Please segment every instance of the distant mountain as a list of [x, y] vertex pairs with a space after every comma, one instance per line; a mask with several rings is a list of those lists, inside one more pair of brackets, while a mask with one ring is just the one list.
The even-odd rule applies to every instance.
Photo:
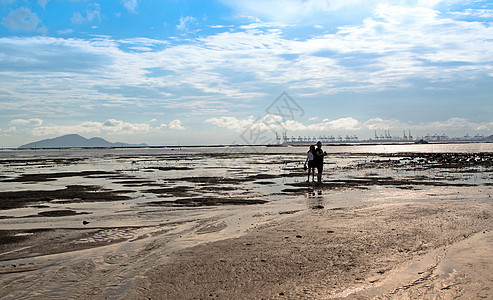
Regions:
[[487, 141], [493, 141], [493, 135], [491, 135], [487, 137], [484, 139]]
[[34, 148], [95, 148], [120, 147], [146, 147], [146, 144], [130, 144], [118, 142], [116, 143], [112, 143], [98, 137], [87, 139], [77, 134], [71, 134], [51, 139], [47, 139], [34, 142], [20, 146], [19, 149]]

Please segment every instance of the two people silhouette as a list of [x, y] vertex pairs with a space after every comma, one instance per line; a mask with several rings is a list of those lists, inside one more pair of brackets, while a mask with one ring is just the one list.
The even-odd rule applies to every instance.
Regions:
[[323, 170], [324, 158], [327, 154], [326, 152], [322, 150], [322, 143], [318, 140], [316, 147], [313, 145], [310, 146], [310, 150], [307, 153], [307, 158], [305, 162], [305, 170], [308, 169], [308, 178], [307, 182], [311, 181], [310, 180], [310, 173], [312, 176], [312, 181], [314, 181], [315, 173], [315, 169], [317, 169], [317, 183], [322, 183], [322, 174]]

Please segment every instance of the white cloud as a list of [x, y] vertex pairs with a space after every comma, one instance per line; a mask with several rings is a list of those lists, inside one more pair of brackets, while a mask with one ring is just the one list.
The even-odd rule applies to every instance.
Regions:
[[[382, 4], [395, 5], [397, 1], [387, 0], [381, 0], [377, 1], [373, 0], [220, 0], [225, 4], [232, 8], [239, 16], [248, 16], [266, 21], [297, 23], [316, 22], [330, 22], [331, 17], [336, 18], [338, 13], [342, 11], [356, 15], [366, 12], [372, 11], [377, 5]], [[433, 8], [445, 0], [405, 0], [403, 1], [398, 1], [399, 5], [410, 7], [418, 7]]]
[[91, 133], [98, 134], [104, 133], [115, 134], [126, 134], [126, 135], [147, 133], [153, 129], [149, 124], [143, 123], [131, 123], [113, 119], [109, 119], [104, 122], [84, 122], [80, 124], [72, 125], [41, 126], [35, 128], [30, 132], [35, 136], [60, 135], [76, 133], [83, 134]]
[[183, 127], [181, 121], [179, 120], [174, 120], [170, 122], [168, 126], [169, 126], [169, 128], [177, 130], [185, 130], [185, 127]]
[[17, 131], [17, 128], [14, 126], [10, 126], [8, 129], [4, 130], [3, 131], [3, 132], [8, 133], [12, 133]]
[[286, 130], [291, 131], [331, 131], [331, 130], [335, 131], [346, 130], [353, 131], [362, 129], [362, 124], [357, 120], [351, 117], [346, 117], [333, 120], [325, 120], [319, 123], [314, 123], [306, 125], [298, 121], [289, 120], [281, 124]]
[[[2, 88], [12, 96], [9, 107], [21, 110], [44, 108], [46, 114], [70, 109], [63, 103], [74, 103], [93, 108], [122, 107], [137, 103], [136, 107], [182, 108], [187, 115], [195, 114], [228, 115], [234, 109], [250, 109], [266, 97], [266, 87], [286, 87], [301, 96], [301, 91], [312, 97], [318, 94], [333, 94], [347, 91], [353, 94], [412, 86], [417, 78], [427, 83], [448, 82], [464, 78], [471, 80], [484, 74], [492, 74], [491, 58], [493, 54], [493, 27], [477, 22], [467, 22], [448, 19], [427, 7], [391, 6], [387, 4], [376, 7], [374, 14], [363, 22], [339, 28], [331, 32], [297, 39], [288, 36], [278, 22], [258, 23], [242, 29], [237, 27], [211, 35], [203, 35], [188, 42], [180, 39], [176, 42], [147, 39], [134, 39], [116, 40], [106, 37], [95, 37], [89, 40], [75, 39], [59, 39], [44, 37], [0, 39], [0, 65], [8, 71], [3, 73]], [[347, 118], [309, 124], [321, 128], [358, 128], [363, 125]], [[306, 1], [307, 5], [329, 6], [338, 4]], [[188, 26], [193, 19], [183, 16], [179, 26]], [[391, 125], [374, 121], [366, 125], [378, 128]], [[228, 126], [245, 128], [249, 124], [241, 124], [243, 120], [238, 124]], [[292, 123], [294, 129], [309, 125]], [[101, 17], [100, 13], [91, 15], [94, 21]], [[90, 19], [79, 13], [82, 22]], [[27, 86], [19, 78], [29, 81]]]
[[71, 18], [71, 22], [74, 24], [81, 24], [85, 22], [85, 18], [82, 16], [80, 12], [74, 12]]
[[467, 119], [463, 118], [451, 118], [447, 120], [440, 122], [438, 121], [421, 124], [413, 126], [418, 129], [429, 130], [454, 130], [467, 129], [471, 129], [475, 130], [479, 128], [491, 128], [491, 123], [476, 123], [472, 122]]
[[60, 35], [66, 35], [71, 34], [75, 31], [72, 29], [66, 28], [68, 29], [59, 30], [56, 32]]
[[131, 134], [138, 133], [147, 132], [151, 130], [151, 126], [149, 124], [145, 123], [131, 123], [125, 122], [118, 120], [112, 119], [108, 119], [107, 121], [103, 123], [103, 125], [102, 129], [109, 132], [113, 133], [124, 134]]
[[38, 118], [33, 118], [31, 119], [15, 119], [10, 121], [9, 124], [11, 125], [30, 126], [41, 126], [43, 122], [44, 121]]
[[232, 130], [239, 131], [243, 131], [245, 130], [255, 122], [255, 120], [252, 115], [249, 118], [241, 120], [231, 116], [223, 116], [218, 118], [216, 117], [210, 118], [204, 121], [207, 123], [213, 124], [214, 125]]
[[88, 8], [86, 11], [86, 17], [89, 22], [91, 22], [94, 20], [101, 21], [101, 8], [99, 4], [97, 3], [92, 3]]
[[84, 16], [79, 12], [74, 12], [71, 18], [71, 22], [75, 24], [79, 24], [87, 22], [100, 21], [101, 21], [102, 17], [101, 10], [101, 6], [97, 3], [91, 3], [88, 7], [85, 12], [85, 16]]
[[320, 125], [321, 130], [357, 130], [361, 129], [361, 125], [359, 121], [351, 117], [345, 117], [347, 118], [342, 118], [322, 123]]
[[185, 16], [187, 17], [180, 17], [180, 23], [177, 25], [176, 26], [177, 29], [183, 31], [188, 31], [190, 25], [195, 23], [196, 22], [195, 18], [194, 18], [190, 16]]
[[489, 131], [493, 131], [493, 122], [487, 122], [483, 123], [477, 124], [477, 127], [474, 129], [481, 131], [485, 130]]
[[135, 12], [138, 6], [138, 4], [139, 0], [121, 0], [121, 1], [123, 5], [127, 10], [131, 12]]
[[332, 12], [343, 7], [352, 6], [356, 3], [360, 3], [365, 1], [361, 1], [337, 0], [335, 1], [319, 0], [240, 0], [222, 0], [222, 2], [231, 7], [240, 15], [258, 17], [267, 21], [280, 21], [299, 22], [305, 20], [311, 16], [317, 15], [321, 12]]
[[387, 130], [392, 129], [407, 128], [408, 126], [397, 120], [396, 119], [384, 120], [380, 118], [374, 118], [364, 122], [364, 126], [369, 129], [372, 130]]
[[76, 125], [69, 125], [47, 126], [43, 126], [34, 128], [30, 133], [34, 136], [43, 136], [62, 135], [76, 133], [82, 134], [89, 133], [95, 133], [100, 134], [101, 130], [102, 123], [96, 122], [86, 122]]
[[225, 116], [217, 118], [211, 118], [204, 121], [223, 128], [240, 132], [244, 131], [253, 126], [257, 126], [261, 129], [266, 129], [293, 132], [313, 132], [317, 133], [326, 132], [363, 131], [386, 130], [418, 130], [422, 132], [426, 131], [445, 130], [457, 131], [458, 130], [493, 130], [493, 122], [475, 123], [463, 118], [453, 118], [440, 122], [432, 122], [415, 124], [394, 119], [385, 120], [381, 118], [374, 118], [363, 122], [351, 117], [341, 118], [333, 120], [324, 119], [321, 123], [304, 124], [300, 121], [294, 120], [289, 120], [279, 123], [273, 123], [263, 122], [263, 118], [256, 120], [252, 117], [245, 119], [239, 119], [229, 116]]
[[[208, 100], [220, 96], [237, 99], [257, 99], [263, 95], [259, 91], [264, 86], [280, 85], [287, 86], [294, 90], [303, 89], [311, 96], [318, 94], [333, 94], [346, 91], [358, 93], [400, 87], [411, 87], [413, 79], [420, 78], [429, 82], [440, 81], [452, 81], [465, 76], [479, 76], [484, 73], [491, 74], [492, 68], [486, 63], [493, 55], [493, 42], [489, 38], [493, 33], [493, 28], [480, 24], [443, 19], [429, 8], [379, 5], [374, 16], [366, 19], [363, 23], [339, 28], [337, 32], [320, 35], [301, 40], [287, 38], [279, 28], [250, 28], [243, 30], [238, 29], [200, 37], [189, 43], [173, 43], [147, 39], [114, 40], [107, 38], [95, 38], [91, 40], [35, 38], [17, 39], [11, 48], [21, 47], [23, 51], [13, 51], [0, 58], [0, 62], [11, 60], [11, 65], [31, 70], [41, 62], [47, 62], [39, 68], [48, 71], [38, 77], [33, 74], [30, 80], [44, 87], [53, 87], [53, 97], [62, 97], [66, 92], [56, 92], [66, 81], [57, 77], [52, 71], [71, 71], [71, 84], [79, 85], [73, 88], [78, 93], [69, 93], [83, 99], [87, 93], [95, 101], [124, 101], [134, 97], [110, 92], [104, 93], [97, 91], [94, 86], [104, 84], [110, 90], [121, 90], [129, 86], [141, 88], [140, 97], [160, 102], [164, 98], [179, 97], [179, 92], [185, 90], [189, 93], [210, 95], [201, 111], [210, 112], [214, 103]], [[58, 55], [47, 56], [43, 53], [52, 53], [71, 57], [67, 64], [54, 63], [60, 59]], [[460, 65], [433, 65], [459, 61], [470, 64], [465, 67]], [[24, 93], [25, 98], [37, 98], [36, 89]], [[183, 16], [179, 26], [185, 26], [193, 19]], [[149, 69], [163, 70], [163, 75], [155, 77]], [[193, 100], [172, 103], [183, 107]], [[13, 78], [12, 91], [18, 85]], [[80, 14], [80, 22], [87, 19]], [[62, 70], [51, 70], [55, 65]]]
[[261, 123], [262, 122], [266, 124], [274, 124], [282, 122], [284, 119], [284, 117], [280, 115], [274, 114], [267, 114], [261, 119]]
[[251, 116], [246, 119], [239, 119], [229, 116], [224, 116], [217, 118], [211, 118], [204, 121], [206, 122], [221, 127], [241, 132], [253, 126], [257, 126], [261, 129], [300, 131], [312, 130], [316, 131], [331, 130], [339, 130], [343, 129], [348, 130], [356, 130], [361, 129], [361, 124], [355, 119], [351, 117], [334, 120], [324, 120], [323, 122], [306, 125], [296, 120], [285, 120], [284, 122], [282, 117], [277, 115], [267, 115], [262, 118], [255, 119]]
[[488, 18], [493, 18], [493, 9], [467, 9], [461, 12], [450, 12], [450, 14], [457, 16], [473, 17]]
[[29, 8], [21, 7], [17, 9], [10, 12], [7, 17], [3, 18], [2, 21], [3, 24], [12, 30], [16, 30], [35, 31], [37, 30], [40, 23], [40, 19], [38, 18], [37, 14], [32, 12]]
[[45, 9], [47, 4], [49, 1], [50, 0], [38, 0], [38, 5], [39, 5], [44, 9]]

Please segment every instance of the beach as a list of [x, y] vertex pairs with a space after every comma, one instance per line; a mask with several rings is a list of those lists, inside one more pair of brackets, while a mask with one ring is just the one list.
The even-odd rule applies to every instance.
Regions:
[[376, 153], [342, 151], [338, 148], [329, 153], [322, 186], [307, 182], [302, 167], [305, 149], [270, 149], [260, 152], [191, 149], [184, 159], [183, 152], [140, 152], [56, 153], [44, 154], [43, 160], [27, 154], [3, 155], [2, 160], [0, 231], [0, 298], [6, 299], [72, 298], [95, 299], [415, 299], [492, 298], [493, 242], [493, 171], [491, 151], [472, 152], [460, 151], [429, 152], [425, 151]]
[[[240, 238], [198, 246], [173, 254], [168, 262], [149, 272], [140, 284], [140, 295], [154, 298], [160, 294], [169, 299], [178, 298], [194, 299], [215, 298], [234, 299], [238, 298], [255, 299], [285, 298], [290, 299], [305, 298], [322, 299], [352, 297], [369, 298], [417, 298], [438, 296], [458, 297], [467, 292], [475, 292], [477, 297], [488, 292], [492, 282], [489, 278], [470, 273], [460, 265], [459, 260], [451, 255], [451, 247], [461, 241], [473, 241], [477, 245], [484, 243], [484, 248], [477, 247], [476, 255], [464, 252], [459, 254], [460, 259], [469, 259], [485, 269], [474, 271], [488, 273], [492, 266], [490, 250], [492, 245], [491, 222], [492, 205], [488, 204], [463, 205], [454, 201], [446, 202], [427, 204], [405, 203], [392, 205], [386, 204], [311, 211], [289, 219], [259, 228]], [[468, 289], [470, 280], [482, 286]], [[443, 261], [446, 271], [441, 270]], [[483, 259], [489, 261], [485, 266]], [[444, 263], [447, 258], [452, 260]]]
[[190, 248], [173, 254], [166, 263], [149, 271], [138, 283], [139, 289], [132, 295], [136, 298], [191, 299], [219, 298], [224, 299], [338, 299], [342, 298], [361, 299], [419, 299], [490, 298], [492, 283], [491, 271], [493, 266], [492, 255], [493, 237], [491, 229], [491, 205], [476, 205], [473, 209], [457, 203], [413, 204], [381, 205], [312, 212], [261, 228], [237, 239], [231, 239]]

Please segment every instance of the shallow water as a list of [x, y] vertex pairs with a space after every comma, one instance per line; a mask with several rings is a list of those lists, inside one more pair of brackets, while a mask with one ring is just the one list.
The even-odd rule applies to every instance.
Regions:
[[[60, 191], [69, 186], [94, 187], [94, 192], [108, 191], [111, 195], [105, 198], [88, 201], [76, 197], [57, 199], [31, 199], [23, 205], [0, 211], [0, 225], [5, 229], [79, 227], [82, 220], [98, 220], [98, 226], [145, 226], [156, 225], [164, 219], [181, 218], [190, 211], [202, 209], [213, 210], [225, 205], [240, 204], [251, 204], [252, 200], [261, 202], [292, 203], [293, 199], [309, 197], [318, 187], [305, 183], [306, 176], [302, 168], [305, 158], [306, 147], [291, 146], [287, 147], [216, 147], [96, 149], [24, 150], [0, 150], [0, 192], [15, 192]], [[493, 143], [467, 144], [326, 146], [328, 156], [325, 161], [324, 180], [330, 190], [345, 188], [364, 188], [375, 185], [399, 185], [405, 188], [414, 188], [429, 185], [491, 185], [493, 175], [491, 163], [486, 162], [493, 152]], [[64, 211], [66, 215], [69, 210], [75, 215], [66, 216], [42, 216], [54, 211]], [[445, 162], [437, 153], [457, 153]], [[471, 154], [483, 152], [487, 157]], [[117, 196], [126, 197], [122, 201]], [[459, 163], [452, 165], [450, 161]]]

